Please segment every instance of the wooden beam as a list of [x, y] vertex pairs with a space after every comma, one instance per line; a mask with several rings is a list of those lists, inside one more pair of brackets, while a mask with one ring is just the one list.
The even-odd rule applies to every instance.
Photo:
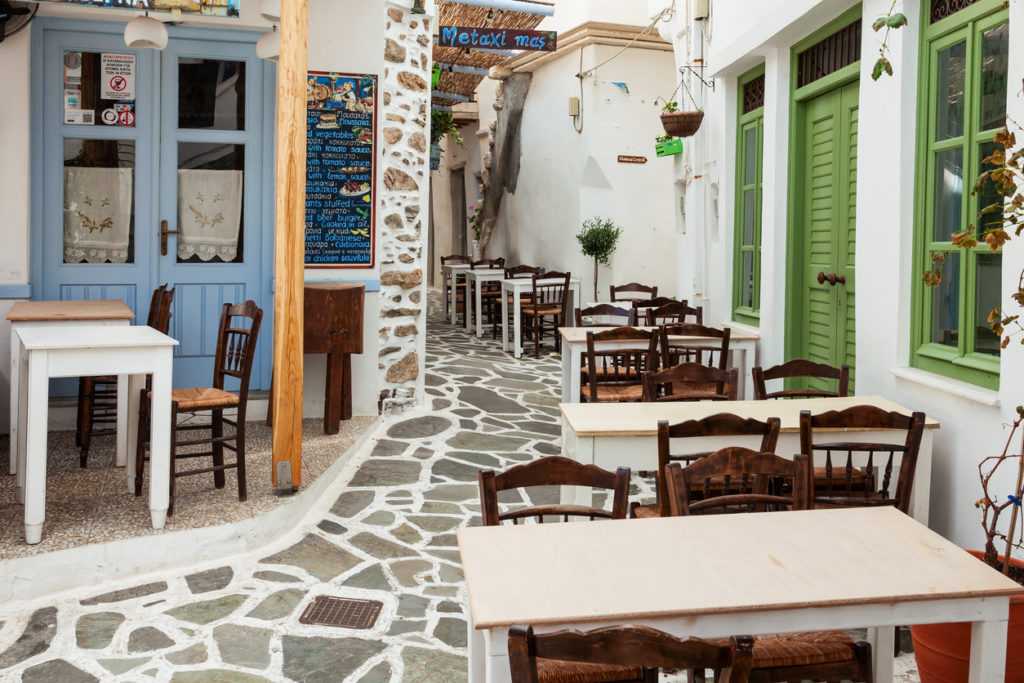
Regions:
[[273, 356], [274, 374], [272, 397], [274, 418], [272, 435], [273, 481], [276, 486], [278, 462], [290, 461], [292, 485], [297, 488], [301, 482], [302, 428], [304, 240], [306, 157], [306, 77], [308, 58], [308, 0], [289, 0], [283, 2], [280, 21], [281, 41], [277, 80], [278, 85], [276, 139], [274, 350]]

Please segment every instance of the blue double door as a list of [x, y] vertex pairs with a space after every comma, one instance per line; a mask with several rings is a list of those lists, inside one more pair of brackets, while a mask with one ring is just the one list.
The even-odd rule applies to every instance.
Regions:
[[[43, 20], [34, 27], [33, 74], [39, 74], [33, 92], [33, 164], [32, 299], [123, 299], [141, 322], [145, 322], [153, 289], [164, 282], [175, 289], [169, 334], [181, 343], [175, 350], [174, 386], [209, 385], [222, 304], [253, 299], [266, 311], [251, 388], [269, 386], [272, 316], [274, 67], [254, 55], [255, 35], [247, 32], [170, 28], [170, 39], [164, 51], [126, 49], [121, 25]], [[68, 394], [72, 386], [66, 382], [56, 390]]]

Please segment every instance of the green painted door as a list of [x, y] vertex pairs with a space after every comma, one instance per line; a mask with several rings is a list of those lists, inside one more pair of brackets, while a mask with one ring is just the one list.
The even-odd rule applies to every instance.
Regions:
[[[818, 96], [804, 103], [803, 144], [800, 173], [802, 190], [800, 238], [802, 243], [801, 268], [793, 270], [801, 275], [801, 321], [794, 333], [800, 336], [801, 355], [811, 360], [837, 366], [848, 364], [851, 368], [851, 392], [855, 357], [855, 246], [858, 85], [853, 83]], [[836, 275], [835, 285], [829, 278]]]

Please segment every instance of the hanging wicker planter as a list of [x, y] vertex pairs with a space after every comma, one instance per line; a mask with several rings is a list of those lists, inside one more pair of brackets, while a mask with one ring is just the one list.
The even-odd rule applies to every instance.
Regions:
[[661, 119], [665, 133], [678, 137], [688, 137], [694, 135], [699, 128], [704, 117], [704, 111], [677, 111], [675, 112], [667, 112], [661, 114]]

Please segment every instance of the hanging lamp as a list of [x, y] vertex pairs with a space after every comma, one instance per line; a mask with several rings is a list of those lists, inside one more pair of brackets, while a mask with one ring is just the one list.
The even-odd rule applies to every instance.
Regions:
[[271, 31], [264, 33], [257, 41], [255, 47], [256, 54], [258, 58], [274, 61], [278, 61], [280, 52], [281, 34], [277, 30], [276, 24]]
[[161, 50], [166, 47], [168, 40], [168, 32], [163, 22], [149, 17], [148, 12], [143, 16], [137, 16], [125, 25], [124, 38], [126, 46], [133, 48], [147, 48]]

